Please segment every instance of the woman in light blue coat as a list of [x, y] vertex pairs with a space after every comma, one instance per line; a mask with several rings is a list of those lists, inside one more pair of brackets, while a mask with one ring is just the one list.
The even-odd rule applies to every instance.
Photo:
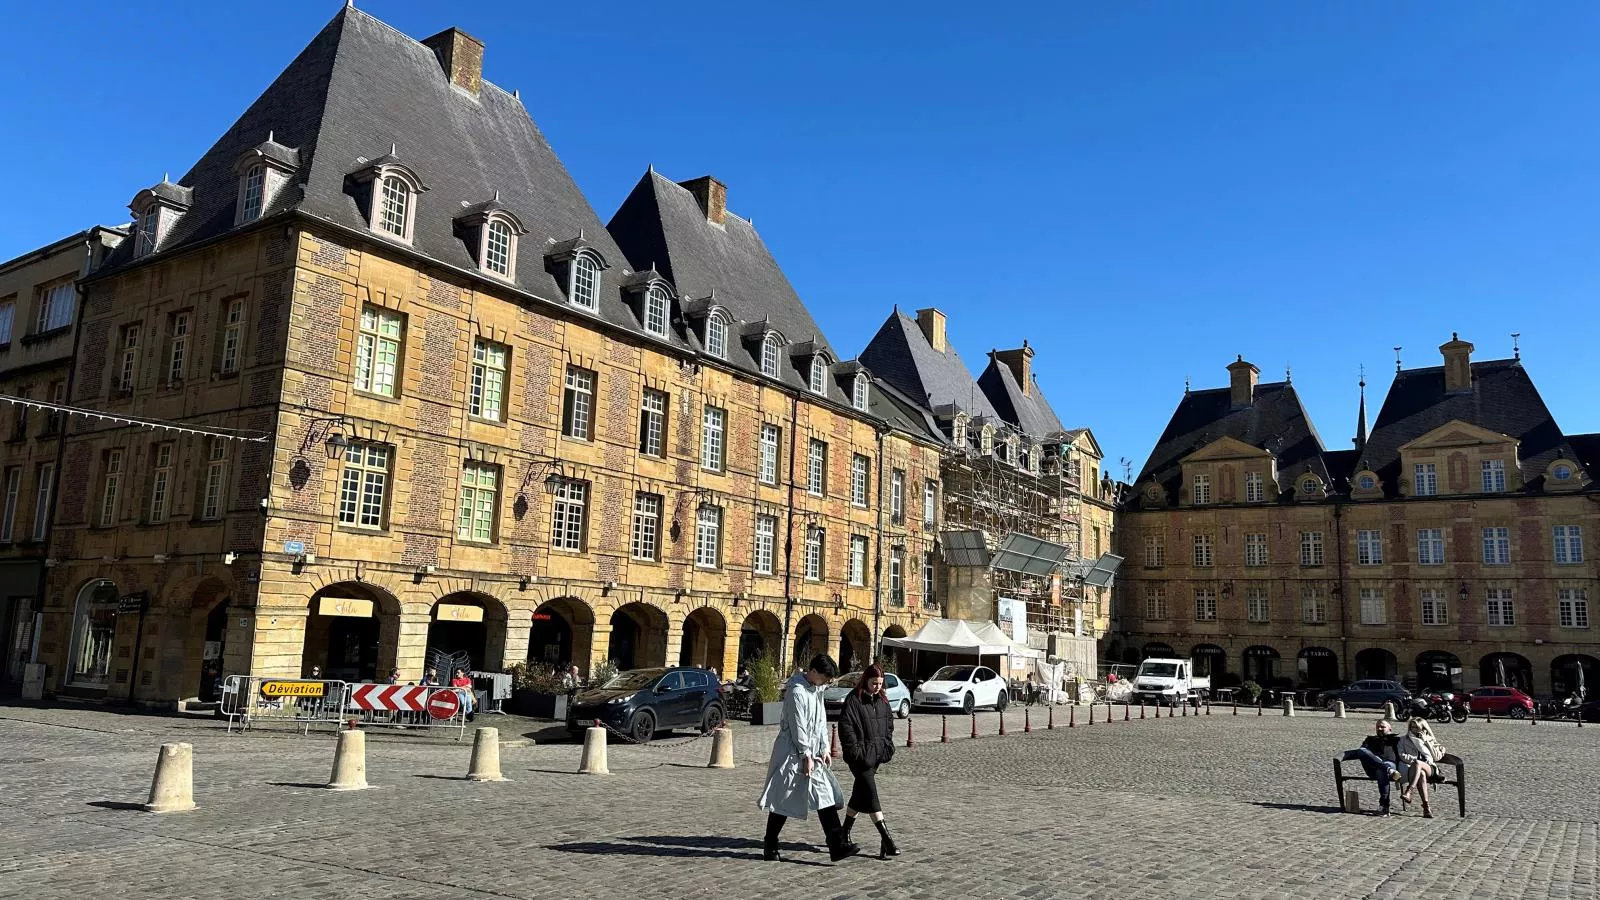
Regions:
[[782, 723], [773, 747], [767, 780], [758, 804], [768, 812], [763, 858], [770, 861], [778, 860], [778, 837], [788, 818], [806, 818], [809, 810], [816, 810], [824, 832], [831, 859], [836, 862], [859, 853], [860, 847], [844, 839], [838, 811], [845, 803], [844, 793], [829, 767], [831, 744], [822, 693], [824, 687], [838, 674], [835, 662], [824, 653], [813, 658], [807, 671], [792, 678], [784, 688]]

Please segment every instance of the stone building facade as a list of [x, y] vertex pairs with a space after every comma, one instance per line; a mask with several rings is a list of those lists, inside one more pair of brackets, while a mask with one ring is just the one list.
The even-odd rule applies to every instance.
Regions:
[[1118, 540], [1128, 560], [1116, 590], [1115, 653], [1131, 662], [1146, 655], [1189, 654], [1224, 683], [1243, 681], [1322, 687], [1361, 678], [1391, 678], [1422, 688], [1466, 689], [1504, 683], [1542, 696], [1573, 691], [1581, 669], [1594, 686], [1600, 641], [1591, 625], [1600, 530], [1600, 435], [1563, 433], [1541, 399], [1520, 358], [1471, 362], [1472, 344], [1454, 338], [1442, 346], [1443, 366], [1399, 370], [1369, 436], [1363, 399], [1353, 450], [1325, 450], [1290, 383], [1257, 384], [1257, 369], [1241, 359], [1230, 365], [1230, 388], [1187, 393], [1122, 508]]

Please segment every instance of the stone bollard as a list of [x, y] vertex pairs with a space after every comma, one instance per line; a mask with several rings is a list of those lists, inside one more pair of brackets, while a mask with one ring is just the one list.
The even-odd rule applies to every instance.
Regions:
[[1398, 711], [1393, 701], [1385, 701], [1384, 708], [1384, 718], [1393, 721], [1398, 719]]
[[941, 716], [941, 743], [949, 743], [948, 720], [948, 716]]
[[731, 729], [724, 725], [712, 731], [713, 742], [708, 768], [730, 769], [735, 768], [734, 753], [734, 737]]
[[1141, 708], [1141, 714], [1139, 718], [1142, 720], [1146, 719], [1146, 706], [1145, 701], [1141, 700], [1140, 710]]
[[[914, 747], [914, 724], [912, 720], [907, 718], [907, 729], [906, 748]], [[891, 728], [890, 741], [892, 745], [892, 726]]]
[[1292, 697], [1283, 697], [1283, 715], [1286, 717], [1295, 717], [1294, 701]]
[[[1047, 730], [1054, 730], [1053, 711], [1053, 705], [1048, 707], [1047, 708]], [[1580, 719], [1580, 726], [1581, 724], [1581, 717]]]
[[475, 730], [475, 737], [467, 776], [468, 780], [479, 782], [497, 782], [506, 781], [501, 771], [498, 737], [498, 727], [480, 727]]
[[1032, 733], [1031, 723], [1030, 710], [1025, 707], [1024, 712], [1024, 733]]
[[971, 738], [976, 739], [978, 736], [978, 728], [976, 714], [974, 711], [971, 715]]
[[832, 725], [831, 731], [830, 755], [836, 759], [842, 756], [842, 748], [838, 736], [838, 730], [837, 725]]
[[186, 811], [195, 809], [197, 805], [193, 802], [192, 745], [186, 742], [165, 744], [161, 746], [148, 800], [142, 807], [144, 811], [158, 813]]
[[1235, 699], [1232, 704], [1233, 710], [1233, 716], [1237, 717], [1238, 713], [1238, 703]]
[[997, 710], [997, 715], [999, 719], [998, 736], [1007, 736], [1006, 723], [1003, 710]]
[[1092, 726], [1095, 722], [1095, 705], [1091, 702], [1088, 709], [1089, 715], [1086, 725]]
[[1131, 721], [1131, 706], [1125, 702], [1124, 705], [1124, 717], [1123, 721]]
[[1336, 700], [1334, 707], [1334, 717], [1337, 719], [1343, 719], [1347, 717], [1347, 712], [1345, 704], [1342, 700]]
[[332, 790], [344, 791], [365, 789], [369, 786], [366, 777], [365, 754], [365, 732], [360, 730], [339, 731], [331, 777], [327, 787]]
[[1169, 707], [1168, 718], [1176, 717], [1178, 713], [1176, 702], [1170, 709]]
[[591, 775], [609, 775], [607, 752], [607, 730], [597, 724], [586, 729], [584, 743], [580, 760], [579, 773]]
[[1208, 699], [1204, 702], [1205, 716], [1211, 716], [1211, 705]]
[[1069, 707], [1069, 719], [1068, 728], [1075, 728], [1075, 716], [1076, 702], [1073, 705]]
[[1187, 717], [1188, 715], [1189, 704], [1187, 700], [1180, 701], [1181, 711], [1181, 717]]

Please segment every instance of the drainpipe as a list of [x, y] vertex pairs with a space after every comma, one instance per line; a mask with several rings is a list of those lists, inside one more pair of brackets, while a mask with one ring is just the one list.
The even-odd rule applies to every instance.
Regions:
[[877, 446], [877, 468], [875, 488], [878, 496], [876, 520], [876, 536], [873, 567], [874, 577], [873, 600], [874, 600], [873, 631], [869, 639], [869, 653], [872, 658], [871, 662], [875, 663], [879, 652], [879, 642], [881, 634], [882, 596], [882, 549], [885, 536], [884, 527], [883, 479], [886, 429], [880, 428], [875, 430]]
[[1334, 532], [1336, 544], [1337, 589], [1339, 593], [1340, 651], [1340, 674], [1350, 681], [1352, 674], [1349, 659], [1349, 638], [1347, 622], [1346, 606], [1348, 598], [1346, 588], [1346, 567], [1342, 526], [1342, 514], [1343, 504], [1340, 500], [1334, 499]]
[[785, 610], [783, 632], [780, 636], [780, 653], [776, 656], [780, 661], [789, 658], [791, 653], [789, 640], [792, 629], [792, 620], [795, 602], [792, 592], [792, 559], [794, 524], [796, 447], [798, 442], [798, 394], [791, 396], [790, 441], [788, 467], [788, 488], [786, 501], [784, 559], [784, 588]]

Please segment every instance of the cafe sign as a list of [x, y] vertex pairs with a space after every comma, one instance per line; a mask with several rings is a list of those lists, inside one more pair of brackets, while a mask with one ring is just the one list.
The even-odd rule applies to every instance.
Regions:
[[322, 597], [319, 602], [318, 613], [324, 616], [371, 618], [373, 610], [373, 602], [369, 600], [353, 598], [333, 597]]
[[482, 622], [484, 617], [484, 609], [478, 606], [440, 603], [436, 608], [435, 615], [436, 621], [464, 622]]

